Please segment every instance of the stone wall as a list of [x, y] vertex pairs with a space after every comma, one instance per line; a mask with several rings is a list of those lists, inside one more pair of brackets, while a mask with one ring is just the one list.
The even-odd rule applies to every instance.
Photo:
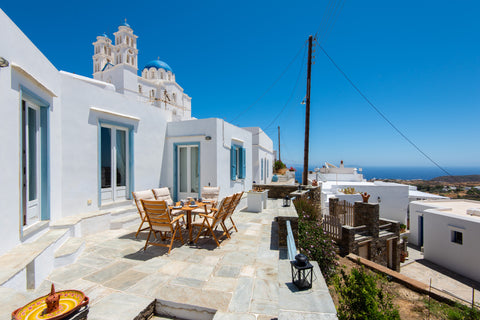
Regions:
[[269, 198], [278, 199], [283, 198], [287, 195], [288, 195], [292, 192], [298, 190], [298, 185], [276, 185], [254, 184], [253, 187], [254, 188], [256, 187], [269, 190], [268, 195]]
[[[379, 204], [375, 203], [370, 203], [356, 202], [354, 205], [354, 226], [342, 225], [342, 238], [339, 243], [341, 255], [345, 255], [349, 253], [353, 253], [357, 255], [361, 255], [361, 248], [367, 247], [367, 259], [384, 266], [388, 267], [389, 253], [389, 243], [391, 243], [391, 254], [392, 258], [390, 268], [396, 271], [400, 271], [400, 254], [402, 246], [400, 242], [400, 223], [396, 221], [379, 218]], [[331, 198], [331, 213], [335, 215], [335, 200]]]

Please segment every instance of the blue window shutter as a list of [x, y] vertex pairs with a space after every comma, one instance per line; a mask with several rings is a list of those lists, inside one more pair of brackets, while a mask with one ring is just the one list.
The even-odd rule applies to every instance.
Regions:
[[244, 148], [240, 148], [241, 154], [240, 152], [241, 158], [241, 162], [240, 160], [241, 166], [241, 177], [243, 180], [246, 176], [246, 149]]
[[236, 147], [232, 145], [231, 148], [231, 180], [236, 180]]
[[262, 182], [264, 178], [264, 163], [262, 158], [261, 160], [261, 178]]

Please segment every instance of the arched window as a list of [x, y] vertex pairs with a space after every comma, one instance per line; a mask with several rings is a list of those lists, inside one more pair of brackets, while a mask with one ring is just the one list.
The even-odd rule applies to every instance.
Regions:
[[151, 79], [155, 79], [155, 70], [151, 70], [150, 74], [151, 72]]
[[174, 102], [176, 102], [176, 94], [174, 93], [173, 92], [172, 97]]
[[171, 75], [169, 73], [168, 75], [168, 79], [170, 82], [171, 79]]
[[162, 71], [160, 71], [160, 79], [162, 79], [163, 81], [164, 77], [164, 72]]
[[141, 93], [142, 93], [142, 86], [140, 85], [138, 85], [138, 92]]

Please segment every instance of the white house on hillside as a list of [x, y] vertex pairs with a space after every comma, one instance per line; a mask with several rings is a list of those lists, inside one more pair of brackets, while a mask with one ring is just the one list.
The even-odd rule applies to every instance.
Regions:
[[423, 247], [424, 258], [430, 261], [476, 281], [480, 281], [480, 275], [478, 268], [480, 261], [480, 250], [478, 246], [480, 242], [480, 202], [471, 200], [426, 200], [424, 201], [415, 201], [410, 203], [410, 231], [409, 242], [419, 246]]
[[[33, 241], [46, 232], [68, 228], [62, 239], [69, 236], [77, 237], [111, 227], [114, 214], [124, 207], [132, 209], [131, 192], [164, 186], [169, 187], [174, 198], [201, 197], [201, 186], [221, 186], [221, 196], [251, 189], [254, 173], [260, 170], [259, 158], [268, 159], [267, 167], [271, 165], [272, 141], [265, 134], [254, 136], [255, 128], [242, 129], [219, 119], [196, 119], [191, 117], [191, 99], [177, 83], [174, 72], [165, 62], [154, 60], [147, 64], [138, 76], [137, 37], [130, 26], [122, 24], [114, 35], [115, 44], [105, 35], [99, 36], [93, 44], [93, 79], [58, 70], [0, 9], [0, 28], [3, 40], [0, 44], [0, 61], [7, 61], [0, 66], [0, 114], [5, 121], [0, 130], [2, 136], [0, 162], [3, 169], [0, 213], [2, 241], [0, 256], [22, 244]], [[22, 272], [48, 273], [54, 264], [49, 262]], [[25, 283], [25, 274], [18, 274], [11, 283]], [[53, 249], [37, 253], [52, 255]], [[267, 155], [258, 155], [259, 150], [265, 150]], [[42, 261], [51, 261], [49, 256]], [[1, 274], [0, 285], [4, 282]]]

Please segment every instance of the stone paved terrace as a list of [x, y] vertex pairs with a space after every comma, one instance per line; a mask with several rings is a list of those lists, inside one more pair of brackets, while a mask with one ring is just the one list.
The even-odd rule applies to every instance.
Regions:
[[37, 297], [48, 293], [51, 281], [55, 284], [57, 290], [75, 289], [84, 291], [90, 299], [89, 320], [118, 319], [132, 320], [155, 301], [156, 312], [168, 317], [216, 319], [336, 319], [335, 308], [317, 264], [314, 264], [317, 278], [311, 290], [299, 292], [292, 286], [289, 261], [284, 259], [284, 251], [278, 249], [278, 225], [274, 220], [277, 215], [291, 215], [290, 208], [281, 207], [282, 200], [268, 200], [268, 208], [259, 213], [252, 213], [244, 211], [236, 212], [233, 216], [240, 232], [234, 232], [231, 239], [224, 239], [219, 249], [211, 238], [200, 239], [196, 246], [176, 242], [169, 256], [165, 248], [152, 246], [143, 251], [146, 232], [135, 238], [136, 225], [126, 229], [110, 230], [85, 237], [86, 247], [75, 263], [54, 270], [36, 291], [17, 292], [12, 289], [0, 287], [0, 319], [9, 319], [12, 311]]

